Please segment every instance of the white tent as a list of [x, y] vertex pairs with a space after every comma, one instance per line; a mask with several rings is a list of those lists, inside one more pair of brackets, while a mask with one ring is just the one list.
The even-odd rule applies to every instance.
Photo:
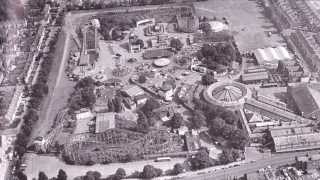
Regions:
[[229, 27], [225, 24], [219, 21], [212, 21], [208, 23], [212, 26], [211, 27], [212, 31], [215, 32], [219, 32], [225, 30], [229, 29], [227, 28]]
[[285, 60], [291, 60], [292, 58], [292, 56], [291, 56], [286, 48], [282, 46], [281, 46], [273, 48], [271, 47], [270, 47], [262, 49], [256, 49], [254, 52], [254, 54], [257, 60], [258, 64], [263, 65], [277, 65], [278, 63], [278, 61]]

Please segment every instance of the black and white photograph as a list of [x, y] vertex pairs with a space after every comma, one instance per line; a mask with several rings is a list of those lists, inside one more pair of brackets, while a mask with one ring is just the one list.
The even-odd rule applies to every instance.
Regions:
[[320, 180], [320, 0], [0, 0], [0, 180]]

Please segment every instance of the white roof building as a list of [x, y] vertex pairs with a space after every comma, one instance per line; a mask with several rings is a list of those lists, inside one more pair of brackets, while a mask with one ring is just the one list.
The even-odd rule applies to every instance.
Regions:
[[76, 119], [79, 120], [84, 119], [93, 118], [94, 116], [91, 111], [87, 111], [85, 112], [81, 112], [77, 114], [76, 115]]
[[273, 48], [271, 47], [260, 49], [261, 48], [255, 50], [254, 53], [255, 56], [259, 65], [263, 65], [267, 67], [276, 68], [277, 68], [278, 62], [284, 60], [291, 60], [292, 58], [292, 56], [291, 56], [286, 48], [282, 46], [281, 46]]
[[227, 25], [219, 21], [210, 21], [209, 23], [211, 26], [212, 31], [215, 32], [219, 32], [224, 30], [228, 30], [229, 28]]

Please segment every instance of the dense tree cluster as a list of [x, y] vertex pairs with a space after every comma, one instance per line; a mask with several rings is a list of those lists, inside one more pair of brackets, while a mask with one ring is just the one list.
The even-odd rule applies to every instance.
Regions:
[[[31, 85], [30, 87], [26, 86], [25, 87], [24, 93], [30, 97], [28, 104], [28, 109], [25, 113], [23, 117], [23, 122], [21, 125], [21, 130], [17, 136], [14, 147], [15, 152], [17, 153], [17, 158], [16, 156], [14, 161], [19, 162], [21, 156], [27, 151], [27, 147], [30, 137], [32, 130], [32, 128], [37, 120], [39, 119], [37, 110], [39, 110], [40, 105], [43, 99], [48, 93], [49, 89], [47, 83], [47, 81], [51, 67], [52, 63], [52, 57], [53, 59], [52, 52], [46, 56], [40, 52], [36, 58], [39, 62], [42, 57], [43, 59], [39, 66], [40, 66], [38, 76], [36, 80], [35, 84]], [[55, 43], [57, 40], [57, 38], [50, 40], [49, 47], [51, 50], [55, 50]], [[41, 4], [42, 1], [32, 0], [28, 3], [39, 2]], [[42, 174], [41, 177], [46, 178]]]
[[135, 26], [135, 22], [134, 22], [129, 18], [122, 16], [117, 16], [117, 18], [116, 18], [113, 16], [105, 16], [100, 18], [99, 17], [100, 25], [100, 29], [99, 31], [105, 40], [113, 40], [122, 39], [124, 38], [124, 34], [123, 36], [122, 31], [128, 30], [133, 27]]
[[75, 111], [80, 109], [83, 108], [92, 108], [96, 100], [96, 95], [95, 97], [94, 90], [95, 86], [94, 81], [91, 77], [88, 77], [81, 79], [76, 85], [74, 88], [74, 92], [71, 95], [69, 99], [69, 107], [71, 111]]
[[[239, 149], [243, 149], [247, 143], [248, 142], [248, 138], [246, 133], [245, 130], [241, 129], [241, 127], [239, 119], [234, 112], [218, 106], [214, 106], [210, 104], [204, 102], [200, 100], [196, 99], [195, 101], [196, 107], [198, 111], [197, 116], [202, 112], [206, 119], [206, 122], [209, 128], [209, 134], [213, 137], [221, 137], [228, 141], [228, 146], [229, 144], [232, 148]], [[196, 124], [195, 122], [192, 124]], [[204, 117], [200, 118], [203, 119]]]
[[147, 133], [149, 131], [150, 127], [154, 126], [154, 125], [156, 121], [156, 116], [154, 112], [153, 112], [154, 110], [159, 108], [160, 107], [160, 103], [155, 99], [153, 98], [149, 98], [146, 102], [144, 106], [136, 113], [138, 113], [137, 126], [137, 130], [141, 132]]
[[202, 84], [207, 86], [212, 84], [218, 81], [214, 78], [214, 74], [212, 73], [208, 73], [204, 74], [201, 78]]
[[206, 124], [206, 117], [203, 113], [203, 112], [199, 110], [195, 110], [193, 113], [193, 114], [190, 120], [192, 127], [196, 129], [200, 129], [200, 128], [205, 126]]
[[[65, 171], [61, 169], [58, 171], [57, 177], [54, 177], [50, 178], [50, 180], [67, 180], [67, 175]], [[43, 172], [41, 170], [38, 174], [38, 180], [49, 180], [49, 177]]]
[[209, 157], [209, 153], [208, 149], [204, 148], [201, 148], [195, 156], [189, 159], [189, 160], [191, 164], [191, 169], [194, 170], [198, 170], [210, 167], [216, 164], [216, 162], [212, 159]]
[[212, 33], [212, 29], [211, 25], [207, 22], [202, 23], [200, 24], [200, 28], [205, 34], [210, 35], [208, 34]]
[[180, 39], [176, 38], [172, 38], [170, 41], [170, 47], [177, 51], [180, 51], [182, 49], [183, 45], [183, 44]]
[[176, 129], [180, 128], [180, 127], [183, 123], [183, 116], [179, 113], [174, 113], [174, 114], [171, 120], [170, 119], [170, 124], [172, 129]]
[[112, 8], [120, 6], [124, 6], [133, 5], [137, 6], [150, 5], [159, 5], [163, 4], [172, 3], [172, 1], [170, 0], [143, 0], [131, 1], [130, 4], [128, 2], [124, 1], [120, 2], [116, 2], [107, 0], [94, 1], [90, 0], [85, 0], [81, 3], [83, 4], [76, 4], [68, 3], [67, 5], [67, 9], [69, 10], [82, 9], [80, 10], [91, 9], [95, 9]]
[[162, 175], [162, 170], [151, 165], [146, 165], [146, 167], [145, 165], [141, 174], [141, 178], [151, 179], [152, 178], [157, 177]]
[[219, 158], [219, 162], [222, 164], [226, 164], [236, 161], [240, 156], [239, 150], [233, 149], [223, 149], [222, 154], [220, 154]]
[[230, 67], [232, 62], [235, 61], [239, 61], [238, 56], [239, 58], [238, 53], [235, 48], [231, 43], [221, 43], [214, 45], [204, 44], [202, 48], [197, 52], [197, 56], [203, 63], [207, 65], [208, 68], [219, 72], [219, 71], [223, 70], [224, 67]]

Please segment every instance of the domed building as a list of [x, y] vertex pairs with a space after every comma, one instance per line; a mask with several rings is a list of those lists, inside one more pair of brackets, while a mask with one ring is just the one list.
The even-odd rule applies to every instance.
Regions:
[[169, 65], [171, 61], [169, 60], [171, 59], [165, 58], [159, 58], [161, 59], [157, 59], [153, 61], [153, 64], [157, 67], [163, 67]]
[[236, 82], [230, 81], [228, 82], [218, 82], [211, 85], [204, 91], [204, 96], [205, 100], [212, 104], [221, 106], [226, 107], [234, 107], [242, 105], [245, 101], [245, 99], [251, 97], [251, 92], [249, 88], [248, 88], [243, 84]]

